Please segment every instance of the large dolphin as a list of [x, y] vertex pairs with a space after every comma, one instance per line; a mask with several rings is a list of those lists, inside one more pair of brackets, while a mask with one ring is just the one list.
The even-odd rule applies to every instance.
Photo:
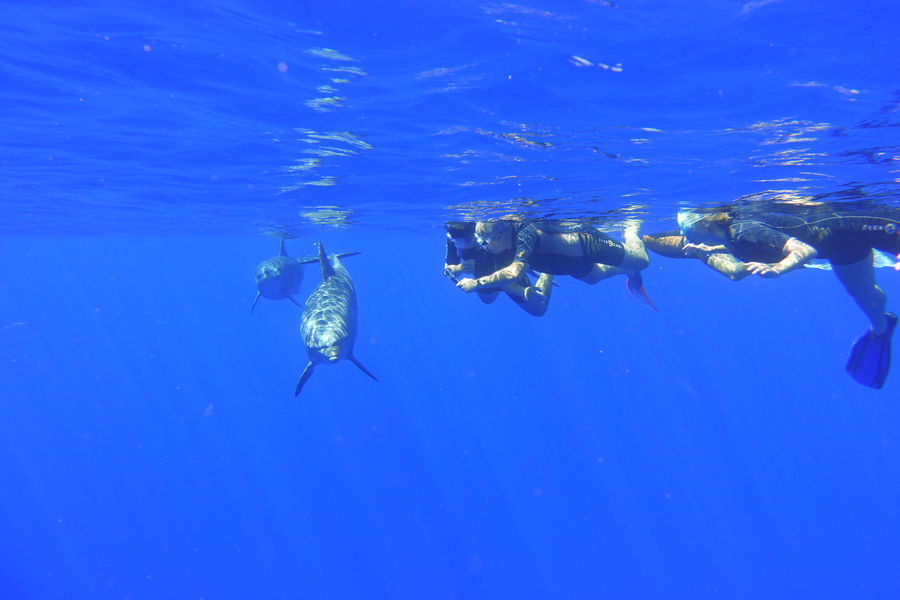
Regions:
[[300, 327], [301, 337], [308, 354], [309, 362], [296, 385], [295, 396], [299, 394], [302, 388], [312, 375], [316, 364], [333, 364], [345, 358], [352, 362], [369, 376], [378, 381], [352, 354], [357, 331], [357, 304], [355, 290], [351, 277], [341, 263], [338, 255], [333, 254], [327, 258], [322, 242], [318, 242], [318, 256], [322, 280], [313, 291], [307, 300], [304, 308]]
[[265, 260], [258, 265], [254, 275], [258, 292], [251, 308], [252, 313], [261, 295], [271, 300], [280, 300], [288, 298], [296, 305], [301, 306], [293, 297], [299, 290], [303, 277], [303, 264], [287, 255], [283, 238], [280, 242], [280, 251], [278, 256]]

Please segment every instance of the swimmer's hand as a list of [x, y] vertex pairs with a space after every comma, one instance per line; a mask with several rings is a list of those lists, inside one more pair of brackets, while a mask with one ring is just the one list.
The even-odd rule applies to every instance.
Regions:
[[462, 279], [457, 283], [457, 287], [461, 288], [465, 292], [469, 293], [476, 290], [478, 286], [478, 280], [474, 279]]
[[777, 270], [770, 264], [755, 262], [749, 262], [744, 264], [750, 275], [758, 275], [765, 278], [780, 278], [781, 272]]
[[717, 252], [727, 252], [727, 248], [723, 245], [710, 246], [705, 244], [686, 243], [683, 247], [686, 255], [688, 250], [693, 250], [697, 253], [702, 253], [707, 254]]
[[474, 259], [469, 259], [464, 261], [459, 265], [461, 268], [461, 272], [467, 274], [473, 274], [475, 267], [475, 263]]

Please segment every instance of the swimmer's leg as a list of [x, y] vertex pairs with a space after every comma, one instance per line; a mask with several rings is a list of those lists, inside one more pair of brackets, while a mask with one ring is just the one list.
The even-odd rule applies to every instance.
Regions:
[[625, 275], [630, 277], [634, 272], [634, 270], [628, 269], [598, 263], [593, 265], [590, 272], [585, 276], [577, 279], [591, 285], [593, 285], [611, 277], [618, 275]]
[[588, 274], [578, 279], [592, 285], [616, 275], [625, 275], [630, 278], [637, 272], [649, 266], [649, 259], [643, 242], [639, 234], [640, 221], [628, 221], [624, 233], [624, 246], [625, 254], [621, 263], [617, 266], [608, 265], [601, 263], [596, 263]]
[[885, 313], [887, 300], [886, 295], [876, 283], [872, 253], [868, 257], [859, 262], [844, 266], [832, 265], [833, 271], [848, 292], [871, 322], [872, 332], [877, 335], [886, 331], [888, 323]]
[[519, 306], [531, 315], [539, 317], [544, 315], [548, 309], [553, 287], [553, 274], [543, 273], [538, 279], [535, 285], [524, 289], [524, 296], [525, 302]]
[[504, 286], [503, 290], [512, 299], [524, 310], [530, 315], [539, 317], [545, 314], [549, 305], [550, 296], [552, 291], [552, 280], [553, 276], [549, 274], [542, 274], [538, 279], [536, 285], [530, 285], [526, 287], [518, 282]]
[[641, 271], [649, 265], [649, 259], [643, 242], [639, 234], [640, 221], [632, 220], [626, 223], [626, 227], [624, 231], [625, 249], [625, 257], [622, 263], [618, 267], [627, 271]]

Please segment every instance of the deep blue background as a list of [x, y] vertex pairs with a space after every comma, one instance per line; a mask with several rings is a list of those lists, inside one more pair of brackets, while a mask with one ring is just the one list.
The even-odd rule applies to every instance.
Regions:
[[[842, 370], [850, 340], [866, 327], [831, 274], [808, 270], [782, 280], [732, 283], [692, 263], [654, 261], [646, 275], [648, 291], [661, 309], [656, 315], [632, 302], [619, 280], [592, 287], [564, 278], [546, 318], [534, 320], [505, 300], [486, 308], [439, 277], [440, 241], [429, 237], [405, 239], [402, 263], [392, 240], [336, 234], [327, 242], [337, 251], [362, 249], [364, 254], [346, 260], [359, 288], [361, 320], [356, 356], [381, 380], [376, 384], [349, 363], [319, 369], [298, 399], [293, 388], [306, 360], [298, 337], [299, 308], [263, 300], [251, 316], [253, 257], [271, 255], [275, 240], [47, 239], [3, 242], [2, 432], [3, 584], [20, 598], [436, 597], [877, 597], [888, 597], [897, 586], [897, 381], [876, 392], [856, 385]], [[898, 296], [896, 279], [885, 276], [887, 293]], [[318, 277], [308, 268], [304, 294]]]
[[[659, 314], [635, 304], [620, 277], [593, 287], [562, 277], [545, 318], [530, 318], [505, 298], [485, 307], [441, 277], [444, 219], [502, 215], [590, 217], [616, 234], [624, 216], [642, 216], [646, 233], [671, 228], [678, 207], [752, 200], [897, 202], [898, 48], [896, 3], [781, 2], [295, 3], [3, 3], [0, 27], [0, 233], [0, 597], [21, 599], [436, 598], [889, 598], [900, 586], [898, 374], [880, 392], [858, 386], [844, 372], [847, 350], [868, 323], [830, 273], [807, 269], [778, 280], [729, 281], [696, 262], [654, 258], [643, 279]], [[292, 393], [306, 360], [299, 337], [300, 308], [263, 299], [251, 316], [254, 266], [278, 251], [273, 231], [298, 236], [285, 242], [292, 256], [310, 254], [319, 238], [330, 252], [363, 251], [345, 262], [358, 287], [361, 327], [355, 356], [381, 380], [374, 382], [349, 363], [318, 369], [298, 399]], [[890, 298], [900, 297], [898, 273], [882, 268], [879, 277]], [[318, 281], [317, 269], [307, 267], [301, 301]], [[623, 70], [579, 65], [573, 56]]]

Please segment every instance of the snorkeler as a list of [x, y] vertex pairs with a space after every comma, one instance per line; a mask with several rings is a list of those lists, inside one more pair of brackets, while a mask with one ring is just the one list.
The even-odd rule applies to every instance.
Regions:
[[846, 370], [860, 384], [879, 389], [884, 385], [890, 367], [891, 339], [898, 319], [895, 314], [886, 312], [886, 295], [876, 283], [873, 254], [875, 249], [895, 255], [900, 253], [900, 215], [894, 211], [862, 213], [819, 211], [799, 215], [765, 214], [743, 215], [736, 211], [706, 214], [682, 210], [677, 217], [681, 235], [671, 233], [645, 237], [644, 241], [653, 250], [668, 256], [697, 257], [715, 270], [736, 281], [752, 275], [774, 279], [801, 267], [816, 258], [827, 260], [838, 279], [870, 321], [872, 327], [853, 344]]
[[530, 268], [555, 275], [568, 275], [592, 285], [615, 275], [624, 274], [628, 277], [627, 286], [633, 297], [644, 306], [656, 310], [644, 291], [640, 271], [650, 264], [643, 243], [637, 234], [637, 227], [632, 225], [625, 229], [625, 244], [588, 225], [561, 226], [546, 222], [518, 222], [503, 220], [477, 223], [476, 234], [479, 244], [495, 257], [511, 251], [512, 257], [508, 265], [472, 280], [463, 280], [456, 284], [466, 292], [476, 291], [516, 280]]
[[[447, 244], [444, 269], [444, 274], [454, 282], [458, 284], [462, 275], [471, 275], [477, 278], [491, 273], [509, 264], [512, 258], [511, 252], [496, 255], [487, 252], [476, 242], [474, 222], [449, 222], [444, 225], [447, 232]], [[553, 284], [553, 276], [545, 273], [539, 276], [536, 284], [532, 285], [528, 275], [523, 273], [519, 279], [506, 285], [482, 288], [478, 290], [478, 296], [482, 303], [487, 304], [493, 303], [502, 291], [531, 316], [543, 316], [548, 308]]]

